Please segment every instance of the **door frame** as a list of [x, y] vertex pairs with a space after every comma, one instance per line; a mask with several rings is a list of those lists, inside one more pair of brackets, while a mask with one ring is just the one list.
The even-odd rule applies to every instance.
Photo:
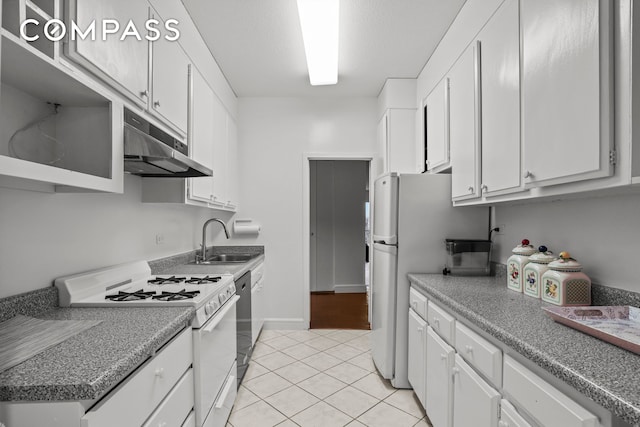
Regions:
[[368, 162], [369, 168], [369, 199], [371, 203], [371, 191], [373, 183], [372, 177], [374, 176], [374, 163], [375, 155], [369, 152], [365, 153], [322, 153], [304, 152], [302, 158], [302, 169], [303, 197], [302, 218], [303, 230], [302, 234], [303, 260], [303, 313], [304, 329], [310, 329], [310, 219], [310, 161], [317, 160], [358, 160]]

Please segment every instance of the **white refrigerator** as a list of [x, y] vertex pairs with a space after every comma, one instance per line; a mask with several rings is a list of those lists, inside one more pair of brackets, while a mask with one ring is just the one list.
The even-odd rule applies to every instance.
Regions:
[[488, 207], [453, 207], [451, 200], [451, 176], [443, 174], [404, 174], [388, 173], [375, 180], [373, 206], [373, 265], [371, 302], [372, 306], [371, 333], [372, 356], [379, 373], [397, 388], [411, 388], [407, 378], [408, 360], [408, 317], [410, 284], [407, 273], [442, 273], [446, 261], [445, 238], [470, 239], [486, 239], [489, 231], [490, 211]]

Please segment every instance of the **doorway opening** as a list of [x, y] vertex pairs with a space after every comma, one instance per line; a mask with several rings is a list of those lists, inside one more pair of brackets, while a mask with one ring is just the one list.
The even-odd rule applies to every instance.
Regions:
[[369, 204], [369, 160], [337, 160], [309, 160], [309, 270], [310, 300], [310, 328], [315, 329], [325, 328], [336, 329], [370, 329], [368, 304]]

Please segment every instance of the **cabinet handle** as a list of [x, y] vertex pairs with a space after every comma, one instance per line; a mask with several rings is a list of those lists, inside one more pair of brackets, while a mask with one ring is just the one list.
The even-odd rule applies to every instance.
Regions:
[[447, 357], [446, 354], [442, 353], [440, 355], [441, 360], [446, 360]]
[[509, 427], [509, 425], [506, 421], [502, 420], [500, 420], [498, 424], [499, 427]]
[[148, 94], [148, 90], [144, 90], [140, 92], [140, 96], [143, 97], [148, 97], [149, 93]]
[[155, 101], [154, 103], [154, 107], [160, 107], [161, 103], [160, 105], [160, 101]]
[[483, 184], [481, 187], [481, 191], [483, 192], [487, 192], [488, 190], [488, 188], [486, 184]]
[[164, 374], [164, 369], [162, 368], [157, 368], [154, 373], [156, 377], [161, 378], [163, 378]]
[[439, 330], [440, 326], [440, 319], [436, 317], [435, 316], [434, 321], [435, 327], [436, 325]]
[[166, 422], [162, 422], [158, 424], [158, 427], [167, 427], [167, 423]]
[[469, 188], [468, 186], [468, 190], [471, 194], [472, 193], [474, 192], [474, 187], [470, 186]]
[[412, 303], [412, 307], [415, 308], [413, 309], [417, 311], [417, 301], [413, 301]]
[[423, 328], [422, 327], [418, 327], [417, 330], [417, 332], [421, 333], [423, 332]]
[[460, 372], [459, 368], [455, 367], [453, 367], [451, 377], [452, 375], [452, 381], [455, 382], [455, 378]]
[[472, 353], [473, 351], [473, 347], [470, 345], [466, 345], [465, 348], [466, 353]]
[[534, 175], [529, 171], [528, 170], [524, 172], [523, 176], [525, 179], [529, 178], [533, 178]]

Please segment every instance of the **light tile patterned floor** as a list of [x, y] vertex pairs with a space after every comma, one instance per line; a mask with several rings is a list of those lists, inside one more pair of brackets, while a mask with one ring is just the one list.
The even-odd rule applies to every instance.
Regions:
[[250, 366], [240, 387], [227, 427], [311, 426], [326, 427], [340, 426], [401, 427], [431, 427], [412, 390], [397, 390], [377, 374], [370, 355], [369, 331], [355, 330], [322, 330], [284, 331], [264, 330], [256, 344]]

